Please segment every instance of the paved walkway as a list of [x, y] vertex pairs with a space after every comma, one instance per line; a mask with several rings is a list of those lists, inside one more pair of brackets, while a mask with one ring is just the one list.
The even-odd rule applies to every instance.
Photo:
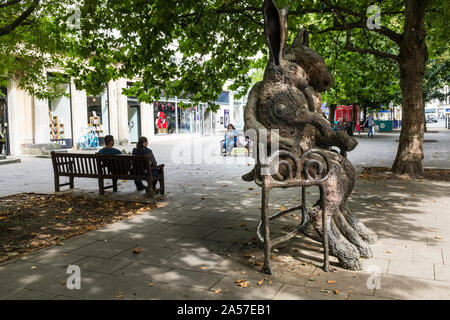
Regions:
[[[0, 299], [450, 299], [450, 246], [449, 183], [439, 182], [370, 181], [358, 180], [348, 206], [359, 218], [379, 235], [379, 242], [373, 246], [374, 258], [364, 261], [365, 270], [356, 272], [340, 269], [332, 259], [335, 272], [324, 273], [321, 269], [322, 255], [319, 243], [300, 236], [276, 248], [273, 261], [274, 276], [265, 276], [259, 272], [262, 253], [255, 240], [255, 231], [259, 218], [260, 195], [257, 185], [240, 181], [240, 176], [251, 169], [253, 161], [244, 157], [224, 158], [214, 154], [211, 158], [216, 163], [201, 164], [174, 163], [181, 152], [180, 142], [172, 138], [165, 142], [159, 138], [151, 140], [151, 146], [160, 162], [166, 164], [167, 195], [162, 199], [167, 205], [126, 221], [119, 222], [68, 240], [61, 246], [56, 246], [0, 265]], [[22, 163], [0, 166], [0, 196], [23, 192], [53, 193], [53, 177], [50, 159], [23, 157]], [[383, 134], [371, 139], [362, 136], [360, 145], [349, 155], [355, 166], [368, 165], [390, 166], [395, 155], [397, 134]], [[437, 140], [425, 144], [425, 166], [450, 167], [449, 145], [450, 133], [443, 132], [426, 134], [426, 140]], [[273, 193], [272, 212], [298, 203], [299, 195], [293, 190], [278, 190]], [[79, 266], [81, 271], [81, 289], [69, 290], [65, 284], [70, 275], [66, 273], [68, 263]], [[121, 182], [118, 194], [108, 193], [107, 197], [134, 199], [143, 199], [143, 193], [133, 192], [133, 182]], [[94, 180], [80, 179], [75, 181], [76, 192], [87, 192], [96, 197], [97, 185]], [[218, 137], [196, 137], [197, 145], [218, 154]], [[278, 233], [298, 222], [297, 217], [289, 216], [274, 222], [273, 232]], [[373, 272], [380, 272], [381, 286], [377, 289], [367, 285], [367, 281], [377, 277]], [[312, 204], [317, 198], [317, 190], [310, 188], [307, 203]], [[249, 282], [247, 287], [240, 287], [235, 283], [239, 278]], [[197, 161], [198, 150], [192, 150], [191, 158]], [[133, 248], [141, 248], [141, 253], [133, 255]], [[181, 146], [189, 146], [189, 140], [183, 139]]]

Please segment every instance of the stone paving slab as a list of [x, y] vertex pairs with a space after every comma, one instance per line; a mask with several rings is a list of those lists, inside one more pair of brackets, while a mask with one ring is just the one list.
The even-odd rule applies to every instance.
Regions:
[[230, 257], [228, 257], [220, 263], [215, 266], [209, 272], [217, 274], [221, 274], [235, 277], [237, 279], [242, 277], [258, 281], [262, 278], [267, 276], [261, 273], [260, 270], [261, 267], [256, 267], [252, 264], [247, 261], [242, 261], [242, 259], [238, 259]]
[[204, 226], [182, 225], [171, 225], [170, 227], [162, 231], [161, 230], [161, 234], [170, 236], [179, 235], [183, 235], [187, 237], [196, 238], [202, 238], [206, 237], [210, 234], [212, 234], [215, 230], [216, 229], [210, 227]]
[[171, 269], [171, 270], [159, 277], [156, 281], [160, 282], [174, 284], [182, 286], [187, 286], [195, 288], [205, 289], [209, 289], [224, 277], [221, 275], [214, 274], [201, 271], [192, 271], [177, 269]]
[[413, 263], [422, 262], [430, 262], [439, 265], [443, 264], [443, 256], [442, 249], [440, 248], [434, 248], [424, 247], [414, 246], [413, 249], [413, 260], [412, 258]]
[[117, 277], [95, 272], [84, 271], [81, 275], [81, 289], [68, 289], [66, 283], [68, 276], [65, 272], [57, 274], [52, 277], [41, 280], [27, 286], [27, 288], [37, 290], [43, 290], [47, 292], [57, 293], [59, 295], [71, 297], [79, 299], [119, 299], [124, 298], [147, 299], [148, 290], [147, 289], [148, 286], [145, 281], [132, 278]]
[[441, 281], [445, 281], [450, 282], [450, 266], [448, 265], [446, 265], [434, 264], [435, 281], [436, 280]]
[[347, 300], [351, 294], [348, 292], [338, 291], [336, 295], [332, 290], [328, 290], [316, 288], [310, 288], [302, 286], [287, 285], [283, 286], [274, 299], [277, 300], [324, 300], [322, 299], [331, 300]]
[[163, 266], [146, 264], [142, 263], [132, 262], [125, 267], [113, 273], [114, 276], [121, 277], [132, 277], [146, 281], [150, 282], [158, 279], [164, 274], [172, 268]]
[[256, 238], [255, 232], [240, 230], [225, 230], [221, 229], [216, 231], [209, 234], [205, 239], [221, 241], [228, 242], [248, 242], [252, 240], [255, 240]]
[[8, 285], [13, 286], [17, 288], [22, 288], [29, 285], [41, 280], [52, 276], [60, 272], [66, 268], [55, 266], [35, 263], [33, 262], [17, 260], [7, 264], [0, 265], [0, 283], [3, 285]]
[[57, 295], [50, 293], [41, 292], [34, 290], [13, 287], [13, 286], [2, 285], [0, 288], [0, 299], [3, 300], [49, 300], [54, 299]]
[[[179, 250], [168, 248], [164, 248], [152, 246], [147, 246], [143, 247], [133, 246], [134, 249], [129, 249], [122, 252], [118, 254], [113, 257], [115, 259], [123, 260], [131, 262], [143, 263], [159, 265], [166, 265], [169, 258], [175, 255]], [[139, 253], [133, 252], [137, 248], [141, 249]]]
[[434, 271], [434, 267], [432, 263], [424, 263], [420, 262], [414, 263], [409, 264], [401, 261], [397, 261], [391, 260], [389, 265], [389, 269], [388, 274], [391, 275], [401, 275], [409, 277], [426, 279], [435, 280]]
[[122, 260], [112, 259], [108, 259], [93, 257], [87, 257], [77, 261], [74, 264], [80, 267], [80, 270], [92, 272], [96, 272], [100, 273], [111, 274], [121, 269], [130, 264], [130, 262]]
[[168, 247], [175, 249], [186, 249], [198, 252], [207, 253], [205, 254], [212, 253], [217, 253], [222, 252], [227, 249], [233, 246], [233, 243], [202, 239], [194, 238], [184, 237], [179, 240], [171, 243]]
[[283, 285], [279, 283], [273, 283], [269, 284], [269, 281], [263, 281], [262, 285], [257, 285], [258, 281], [254, 280], [248, 280], [244, 277], [240, 278], [248, 282], [248, 287], [241, 287], [236, 284], [236, 277], [225, 276], [222, 280], [215, 284], [211, 289], [211, 290], [215, 291], [221, 288], [221, 293], [217, 295], [216, 299], [235, 300], [247, 300], [251, 299], [260, 300], [264, 300], [273, 299]]
[[120, 234], [122, 235], [113, 238], [109, 241], [121, 243], [128, 243], [133, 244], [137, 246], [145, 246], [167, 247], [179, 240], [183, 237], [179, 235], [177, 236], [171, 236], [159, 234], [144, 233], [138, 232], [128, 232]]
[[111, 258], [114, 256], [116, 256], [122, 252], [127, 251], [132, 252], [132, 248], [136, 246], [129, 243], [121, 243], [109, 241], [103, 241], [99, 240], [92, 243], [76, 250], [72, 251], [73, 254], [75, 254], [93, 257], [106, 258]]
[[381, 278], [381, 289], [375, 289], [375, 296], [387, 298], [406, 299], [414, 299], [448, 300], [450, 299], [450, 282], [445, 282], [413, 278], [402, 276], [383, 275]]
[[74, 264], [83, 259], [85, 257], [82, 255], [78, 255], [60, 252], [62, 251], [57, 248], [53, 250], [47, 250], [31, 255], [27, 255], [24, 260], [41, 264], [45, 264], [64, 267], [70, 264]]

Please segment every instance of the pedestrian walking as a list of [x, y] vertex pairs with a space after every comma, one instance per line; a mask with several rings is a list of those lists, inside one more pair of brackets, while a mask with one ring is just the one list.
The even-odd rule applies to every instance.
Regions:
[[370, 114], [366, 119], [364, 123], [365, 126], [367, 122], [368, 129], [369, 127], [368, 137], [374, 137], [374, 128], [375, 122], [372, 114]]

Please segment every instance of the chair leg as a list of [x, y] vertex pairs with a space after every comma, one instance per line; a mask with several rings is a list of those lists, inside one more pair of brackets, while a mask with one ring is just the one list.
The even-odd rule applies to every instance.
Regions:
[[164, 195], [165, 193], [165, 189], [164, 180], [162, 179], [159, 180], [160, 186], [160, 194]]
[[261, 218], [263, 222], [264, 238], [264, 263], [261, 272], [271, 275], [273, 274], [270, 264], [271, 246], [270, 232], [269, 219], [269, 197], [270, 189], [267, 188], [263, 181], [262, 194], [262, 201]]
[[160, 194], [164, 195], [165, 194], [165, 190], [164, 175], [164, 170], [162, 167], [159, 173], [160, 179], [159, 177], [160, 189]]
[[55, 174], [54, 178], [54, 182], [55, 192], [59, 192], [60, 191], [59, 176]]
[[330, 271], [329, 270], [329, 254], [328, 233], [328, 227], [329, 217], [328, 212], [327, 203], [325, 199], [324, 192], [324, 191], [321, 186], [320, 193], [321, 200], [322, 218], [322, 223], [323, 243], [324, 257], [323, 266], [323, 270], [326, 272]]
[[100, 195], [104, 195], [105, 193], [104, 185], [104, 181], [103, 179], [99, 179], [99, 191]]
[[118, 187], [117, 184], [118, 180], [117, 179], [113, 179], [113, 192], [117, 192], [118, 191]]
[[70, 189], [74, 189], [74, 177], [70, 177], [69, 179], [70, 183]]
[[146, 191], [146, 197], [151, 197], [153, 193], [153, 181], [150, 179], [145, 180], [147, 181], [147, 186], [148, 184]]

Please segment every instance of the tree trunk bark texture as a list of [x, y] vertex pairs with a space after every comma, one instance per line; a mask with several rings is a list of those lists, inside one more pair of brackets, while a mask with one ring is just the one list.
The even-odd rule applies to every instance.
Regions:
[[403, 40], [400, 47], [399, 63], [400, 71], [400, 83], [402, 94], [402, 126], [399, 141], [397, 155], [391, 170], [396, 174], [407, 175], [412, 178], [416, 178], [424, 175], [424, 170], [422, 164], [423, 156], [424, 130], [425, 130], [424, 119], [423, 82], [426, 62], [428, 58], [427, 49], [425, 41], [425, 25], [424, 20], [427, 1], [417, 0], [405, 0], [405, 23]]

